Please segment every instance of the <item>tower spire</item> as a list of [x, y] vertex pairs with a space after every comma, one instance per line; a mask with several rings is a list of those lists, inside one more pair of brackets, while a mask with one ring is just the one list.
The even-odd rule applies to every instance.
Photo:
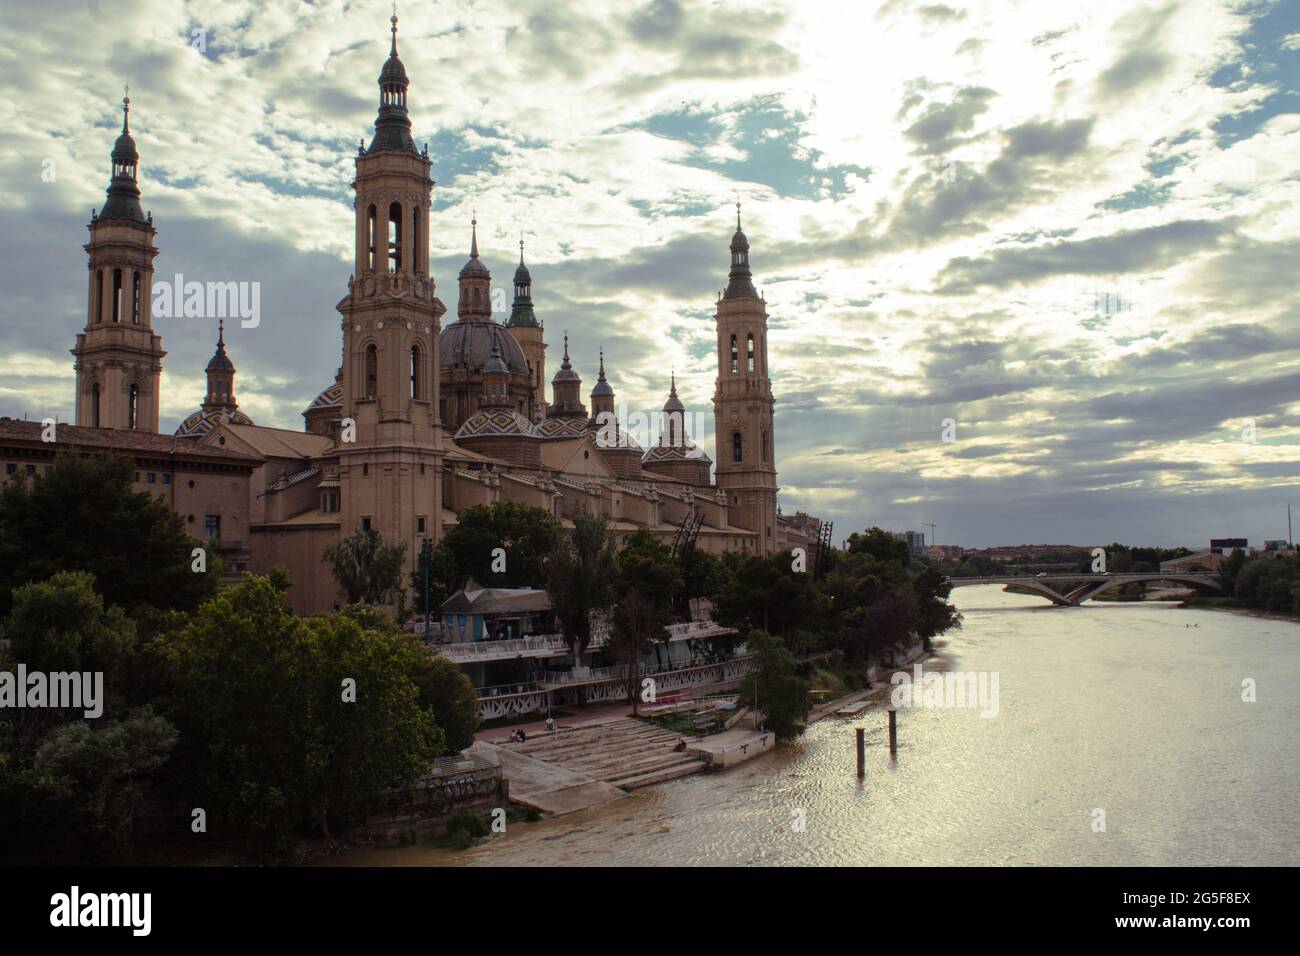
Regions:
[[472, 220], [472, 238], [470, 254], [471, 259], [475, 259], [479, 258], [477, 242], [476, 227], [477, 225], [476, 212], [475, 210]]
[[375, 126], [375, 135], [366, 153], [383, 152], [404, 152], [419, 156], [411, 135], [411, 123], [408, 115], [406, 98], [409, 83], [404, 66], [398, 55], [397, 46], [397, 19], [395, 6], [391, 26], [390, 54], [379, 75], [380, 104]]

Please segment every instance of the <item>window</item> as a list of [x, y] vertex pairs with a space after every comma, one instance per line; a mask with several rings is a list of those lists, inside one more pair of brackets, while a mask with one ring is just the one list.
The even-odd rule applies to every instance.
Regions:
[[116, 323], [121, 321], [122, 287], [122, 270], [116, 267], [113, 272], [112, 309], [111, 321]]
[[425, 516], [417, 516], [417, 533], [422, 534], [425, 532], [426, 520]]
[[361, 520], [361, 527], [363, 531], [369, 531], [371, 528], [371, 516], [362, 516], [360, 520]]
[[31, 464], [25, 466], [26, 475], [31, 476], [36, 475], [36, 466]]
[[446, 410], [446, 400], [440, 398], [438, 403], [439, 415], [439, 420], [442, 422], [446, 422], [447, 411]]
[[364, 397], [372, 399], [376, 397], [377, 387], [377, 347], [372, 344], [366, 348], [364, 369], [365, 373], [365, 393]]
[[754, 337], [751, 332], [747, 337], [747, 371], [751, 373], [755, 372], [755, 352]]
[[146, 474], [146, 483], [152, 484], [156, 483], [156, 473], [151, 472]]
[[402, 261], [402, 206], [396, 202], [392, 202], [388, 211], [388, 249], [389, 269], [391, 273], [395, 273], [401, 269]]
[[132, 311], [132, 322], [136, 325], [140, 325], [141, 309], [141, 292], [142, 284], [140, 271], [136, 270], [133, 274]]
[[425, 465], [422, 461], [419, 465], [419, 470], [418, 472], [422, 477], [425, 473]]
[[368, 463], [363, 463], [362, 472], [363, 478], [369, 475], [368, 468]]
[[204, 529], [206, 538], [210, 541], [219, 539], [220, 535], [220, 515], [210, 515], [205, 515]]
[[17, 467], [15, 463], [5, 463], [5, 471], [6, 475], [11, 475], [15, 473]]
[[161, 477], [162, 484], [169, 485], [172, 483], [172, 475], [167, 473], [163, 473]]
[[129, 389], [128, 402], [128, 429], [135, 429], [138, 427], [139, 417], [139, 389], [138, 385], [132, 384]]
[[419, 345], [414, 345], [410, 351], [410, 397], [414, 399], [419, 399], [422, 397], [421, 392], [421, 383], [420, 379], [421, 359]]
[[92, 384], [92, 421], [93, 427], [101, 427], [100, 417], [101, 405], [101, 392], [99, 383]]
[[738, 352], [736, 335], [732, 335], [730, 341], [730, 371], [735, 374], [738, 370]]
[[96, 285], [93, 322], [98, 323], [103, 321], [103, 292], [104, 278], [103, 269], [96, 271]]
[[374, 270], [376, 266], [376, 245], [377, 215], [376, 207], [372, 204], [368, 207], [366, 230], [366, 263], [368, 269]]
[[413, 252], [412, 265], [413, 269], [420, 269], [420, 214], [419, 209], [413, 210], [412, 232]]
[[742, 437], [740, 432], [734, 432], [732, 438], [732, 450], [733, 462], [742, 462]]
[[771, 456], [770, 441], [768, 432], [764, 431], [762, 434], [762, 461], [766, 463], [771, 463]]

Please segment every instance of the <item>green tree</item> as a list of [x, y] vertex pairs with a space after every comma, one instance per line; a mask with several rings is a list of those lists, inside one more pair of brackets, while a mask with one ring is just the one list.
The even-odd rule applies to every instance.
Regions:
[[[269, 579], [247, 574], [242, 583], [207, 602], [184, 630], [160, 639], [160, 652], [170, 666], [171, 688], [163, 709], [179, 730], [175, 792], [188, 802], [207, 808], [210, 821], [219, 821], [222, 832], [282, 845], [296, 829], [310, 822], [328, 836], [334, 823], [355, 821], [385, 790], [410, 785], [443, 749], [443, 736], [409, 676], [410, 658], [402, 642], [384, 630], [366, 627], [345, 613], [303, 620], [290, 613], [283, 590]], [[345, 696], [350, 686], [356, 691], [354, 701]]]
[[394, 600], [400, 586], [402, 565], [405, 561], [405, 548], [400, 544], [386, 545], [382, 536], [375, 528], [359, 528], [350, 535], [325, 549], [324, 560], [332, 565], [333, 574], [347, 603], [386, 604]]
[[908, 563], [910, 555], [907, 542], [880, 528], [874, 526], [860, 533], [856, 532], [852, 533], [847, 540], [847, 550], [849, 554], [868, 556], [883, 562], [896, 562], [904, 565]]
[[722, 588], [714, 597], [715, 618], [722, 624], [735, 627], [743, 633], [755, 628], [785, 636], [794, 631], [804, 628], [820, 616], [824, 603], [808, 571], [794, 571], [792, 553], [787, 551], [765, 556], [748, 556], [732, 562], [726, 573], [721, 574]]
[[747, 649], [755, 658], [754, 668], [742, 680], [740, 692], [741, 703], [763, 714], [763, 725], [781, 738], [797, 736], [803, 733], [810, 708], [808, 681], [799, 675], [799, 666], [795, 657], [784, 645], [780, 638], [758, 629], [749, 632], [746, 641]]
[[[94, 578], [87, 572], [68, 572], [55, 573], [48, 581], [26, 584], [14, 590], [11, 609], [0, 630], [0, 635], [8, 639], [8, 666], [22, 662], [30, 671], [103, 673], [103, 716], [111, 716], [127, 699], [136, 645], [136, 628], [119, 607], [105, 608], [103, 600], [94, 590]], [[20, 747], [26, 747], [45, 734], [53, 724], [82, 718], [81, 710], [23, 709], [8, 711]]]
[[[545, 563], [560, 539], [563, 529], [557, 519], [544, 509], [514, 502], [497, 502], [490, 505], [469, 507], [459, 513], [457, 523], [447, 533], [442, 542], [450, 557], [458, 579], [471, 577], [484, 586], [510, 588], [539, 587], [545, 576]], [[497, 561], [492, 552], [499, 548], [505, 550], [504, 562]]]
[[656, 642], [665, 642], [669, 636], [665, 626], [672, 621], [674, 600], [682, 587], [681, 577], [670, 551], [657, 536], [643, 528], [627, 537], [616, 559], [615, 594], [610, 640], [607, 651], [627, 669], [627, 689], [636, 715], [640, 701], [640, 663], [645, 652]]
[[160, 499], [132, 490], [133, 463], [121, 458], [82, 458], [69, 455], [59, 458], [31, 480], [10, 480], [0, 491], [0, 617], [9, 612], [15, 590], [25, 584], [44, 581], [60, 571], [86, 571], [93, 576], [106, 604], [121, 607], [130, 615], [145, 607], [191, 611], [216, 590], [220, 564], [211, 553], [207, 555], [205, 573], [192, 571], [192, 550], [199, 545], [186, 532], [184, 519]]
[[74, 721], [51, 731], [35, 754], [33, 767], [41, 779], [41, 786], [55, 797], [67, 800], [74, 809], [76, 826], [97, 851], [107, 853], [130, 852], [136, 821], [144, 810], [144, 786], [168, 758], [178, 739], [175, 727], [147, 707], [93, 730], [89, 721]]
[[613, 580], [616, 569], [614, 540], [609, 532], [608, 519], [602, 514], [579, 510], [573, 517], [574, 528], [570, 534], [562, 537], [546, 563], [546, 590], [563, 635], [573, 649], [576, 666], [590, 641], [591, 635], [591, 615], [595, 610], [608, 608], [613, 596]]
[[421, 707], [431, 711], [438, 726], [443, 732], [447, 751], [461, 751], [473, 743], [473, 736], [479, 725], [478, 693], [473, 683], [455, 663], [433, 652], [415, 636], [399, 631], [384, 612], [370, 605], [349, 605], [340, 613], [358, 623], [362, 628], [382, 632], [399, 643], [407, 659], [407, 674], [417, 690]]
[[928, 565], [911, 576], [911, 583], [915, 598], [915, 605], [917, 614], [916, 629], [923, 642], [925, 651], [932, 650], [931, 638], [961, 624], [961, 615], [947, 599], [951, 592], [951, 585], [946, 583], [943, 575], [938, 568], [932, 565]]

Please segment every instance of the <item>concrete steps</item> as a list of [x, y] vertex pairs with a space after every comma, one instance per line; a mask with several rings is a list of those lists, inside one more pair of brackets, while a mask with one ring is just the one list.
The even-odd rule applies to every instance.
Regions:
[[597, 779], [626, 790], [647, 786], [702, 771], [708, 766], [696, 756], [672, 750], [680, 735], [632, 718], [615, 718], [517, 744], [506, 745], [511, 751]]

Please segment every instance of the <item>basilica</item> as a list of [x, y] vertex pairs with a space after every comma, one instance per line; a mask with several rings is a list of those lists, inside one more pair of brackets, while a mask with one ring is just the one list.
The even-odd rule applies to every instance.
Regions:
[[[468, 507], [509, 500], [543, 508], [567, 525], [580, 509], [604, 513], [618, 538], [644, 527], [672, 542], [687, 534], [705, 550], [762, 553], [817, 546], [819, 521], [806, 515], [783, 516], [778, 508], [766, 307], [751, 278], [748, 243], [737, 206], [728, 282], [715, 304], [717, 376], [713, 399], [715, 443], [712, 460], [688, 435], [686, 409], [670, 380], [655, 440], [643, 448], [619, 419], [605, 353], [584, 404], [582, 376], [570, 359], [568, 339], [546, 396], [547, 343], [521, 241], [509, 318], [493, 316], [492, 273], [479, 254], [476, 221], [470, 224], [468, 257], [457, 278], [455, 319], [450, 320], [428, 263], [433, 160], [412, 140], [406, 71], [399, 56], [394, 16], [390, 52], [379, 76], [379, 107], [372, 140], [356, 154], [354, 266], [339, 303], [342, 365], [304, 413], [303, 431], [258, 426], [237, 405], [234, 364], [219, 324], [203, 403], [171, 436], [158, 433], [163, 341], [154, 328], [150, 296], [159, 230], [141, 205], [138, 151], [130, 132], [130, 100], [126, 98], [106, 202], [89, 222], [87, 321], [75, 344], [75, 426], [59, 425], [57, 447], [134, 457], [136, 488], [162, 496], [184, 517], [194, 538], [211, 542], [229, 572], [285, 567], [294, 581], [289, 600], [304, 613], [327, 610], [340, 599], [322, 552], [357, 528], [371, 528], [405, 547], [412, 569], [425, 539], [436, 542]], [[0, 458], [8, 472], [36, 473], [56, 452], [39, 434], [40, 423], [0, 419]]]

